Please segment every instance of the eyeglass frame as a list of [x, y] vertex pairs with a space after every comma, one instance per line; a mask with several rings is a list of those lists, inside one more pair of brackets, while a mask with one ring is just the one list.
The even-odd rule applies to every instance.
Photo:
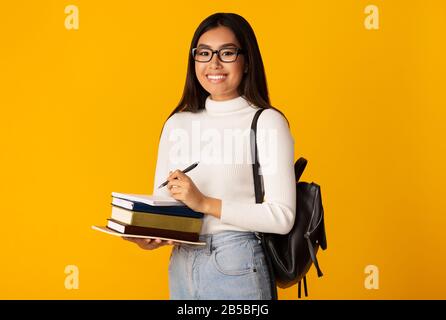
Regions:
[[[243, 49], [236, 47], [227, 47], [221, 48], [217, 50], [213, 50], [209, 48], [201, 48], [204, 49], [211, 51], [212, 55], [211, 55], [209, 60], [207, 61], [197, 61], [194, 54], [198, 48], [196, 47], [197, 48], [192, 48], [191, 53], [193, 58], [195, 62], [203, 63], [207, 63], [211, 61], [213, 58], [214, 54], [216, 54], [218, 59], [222, 62], [225, 63], [231, 63], [235, 62], [240, 54], [243, 54]], [[226, 49], [236, 49], [236, 56], [234, 60], [232, 61], [223, 61], [219, 54], [221, 50], [225, 50]]]

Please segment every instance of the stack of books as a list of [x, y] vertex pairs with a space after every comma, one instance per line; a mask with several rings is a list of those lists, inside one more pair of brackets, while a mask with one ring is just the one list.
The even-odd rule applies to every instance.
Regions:
[[130, 194], [112, 192], [112, 209], [111, 216], [107, 221], [106, 229], [107, 228], [124, 235], [135, 235], [146, 236], [190, 242], [198, 242], [203, 220], [203, 213], [197, 212], [184, 205], [184, 203], [173, 198], [163, 197], [150, 195]]

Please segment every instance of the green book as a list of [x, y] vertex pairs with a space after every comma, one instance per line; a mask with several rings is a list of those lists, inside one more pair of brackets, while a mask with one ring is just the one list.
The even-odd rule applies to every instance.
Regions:
[[143, 212], [133, 211], [122, 208], [116, 206], [112, 206], [112, 211], [111, 218], [120, 222], [131, 225], [136, 226], [146, 227], [187, 232], [199, 233], [201, 230], [203, 219], [199, 218], [184, 217]]

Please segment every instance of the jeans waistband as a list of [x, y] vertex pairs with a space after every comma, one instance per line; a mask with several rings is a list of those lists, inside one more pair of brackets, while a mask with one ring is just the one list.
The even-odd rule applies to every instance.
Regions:
[[225, 231], [214, 234], [205, 234], [199, 236], [199, 240], [206, 243], [206, 246], [201, 246], [185, 244], [181, 244], [181, 247], [201, 250], [205, 250], [210, 253], [217, 247], [221, 245], [229, 243], [235, 241], [239, 241], [249, 239], [257, 239], [254, 232], [236, 231]]

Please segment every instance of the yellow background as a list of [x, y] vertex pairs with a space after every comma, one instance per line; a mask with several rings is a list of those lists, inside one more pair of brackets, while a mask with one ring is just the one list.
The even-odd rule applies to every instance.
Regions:
[[[145, 252], [132, 243], [91, 230], [91, 224], [103, 224], [110, 214], [110, 192], [151, 193], [160, 130], [165, 119], [180, 99], [185, 79], [188, 50], [194, 30], [205, 17], [216, 12], [235, 12], [245, 17], [255, 30], [264, 60], [272, 104], [287, 114], [295, 141], [296, 158], [302, 156], [310, 160], [302, 180], [321, 184], [329, 248], [318, 256], [325, 277], [317, 279], [314, 268], [310, 270], [309, 291], [311, 299], [445, 299], [445, 175], [446, 152], [445, 143], [446, 5], [444, 1], [219, 1], [160, 1], [55, 1], [2, 1], [0, 13], [0, 168], [1, 230], [0, 299], [168, 299], [167, 267], [170, 247]], [[369, 4], [376, 4], [380, 11], [380, 30], [366, 30], [364, 8]], [[64, 8], [71, 3], [79, 8], [79, 30], [66, 30]], [[364, 286], [366, 265], [376, 265], [379, 269], [379, 290], [367, 290]], [[76, 265], [79, 269], [79, 290], [67, 290], [64, 285], [66, 265]], [[298, 290], [292, 288], [278, 292], [281, 299], [295, 299]]]

